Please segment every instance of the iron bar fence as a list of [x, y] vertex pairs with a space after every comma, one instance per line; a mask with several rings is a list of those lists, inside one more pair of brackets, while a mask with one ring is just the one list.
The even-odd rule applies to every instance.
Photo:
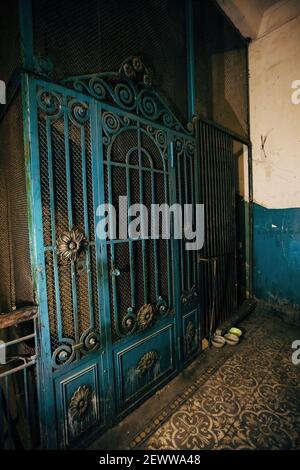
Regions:
[[0, 362], [0, 449], [11, 450], [37, 448], [39, 442], [38, 427], [37, 375], [36, 367], [37, 355], [37, 307], [30, 307], [23, 309], [16, 310], [8, 314], [0, 315], [0, 338], [2, 342], [2, 358]]

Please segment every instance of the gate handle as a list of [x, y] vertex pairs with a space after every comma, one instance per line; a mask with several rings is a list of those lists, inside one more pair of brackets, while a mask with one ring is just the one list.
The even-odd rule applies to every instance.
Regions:
[[116, 267], [117, 268], [115, 268], [111, 271], [111, 275], [117, 277], [121, 276], [121, 271], [120, 269]]

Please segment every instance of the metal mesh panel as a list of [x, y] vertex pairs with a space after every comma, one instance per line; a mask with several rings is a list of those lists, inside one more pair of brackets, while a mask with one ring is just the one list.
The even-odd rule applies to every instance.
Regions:
[[[200, 179], [200, 192], [201, 202], [205, 207], [205, 239], [204, 246], [200, 253], [201, 257], [208, 260], [201, 262], [202, 298], [202, 307], [204, 314], [204, 335], [208, 335], [213, 306], [215, 310], [215, 321], [213, 327], [228, 319], [235, 313], [237, 305], [236, 278], [236, 231], [235, 208], [235, 198], [236, 184], [235, 180], [236, 164], [233, 151], [233, 140], [228, 134], [205, 122], [199, 121]], [[214, 259], [216, 257], [215, 266], [216, 271], [214, 276]]]
[[[147, 152], [151, 157], [153, 164], [153, 168], [161, 170], [164, 170], [163, 159], [163, 158], [158, 149], [155, 143], [149, 136], [143, 133], [141, 135], [141, 142], [142, 146]], [[163, 156], [166, 157], [165, 152], [163, 152]], [[145, 157], [144, 161], [147, 162], [147, 160]], [[148, 162], [146, 166], [150, 166]]]
[[98, 332], [100, 329], [100, 314], [99, 310], [98, 291], [98, 282], [97, 275], [98, 269], [96, 259], [96, 250], [95, 246], [92, 245], [90, 248], [91, 255], [90, 260], [91, 271], [92, 281], [92, 297], [94, 312], [94, 317], [95, 327]]
[[[62, 336], [76, 340], [76, 330], [79, 337], [94, 323], [98, 331], [100, 327], [98, 306], [97, 269], [95, 247], [93, 243], [95, 237], [94, 228], [93, 185], [91, 145], [89, 123], [79, 126], [62, 116], [56, 120], [49, 120], [41, 110], [39, 114], [39, 142], [41, 186], [44, 244], [52, 251], [46, 252], [46, 274], [49, 316], [52, 350], [56, 349], [59, 344], [58, 330], [61, 326]], [[86, 233], [88, 244], [83, 262], [75, 263], [73, 277], [71, 264], [55, 254], [57, 241], [60, 236], [69, 230], [70, 226], [75, 226]], [[58, 308], [61, 313], [61, 325], [57, 325], [59, 320], [57, 316]], [[55, 279], [55, 263], [57, 263], [57, 283]], [[52, 239], [52, 231], [55, 227], [55, 239]], [[68, 176], [70, 180], [70, 192], [68, 188]], [[72, 214], [72, 223], [70, 219], [70, 210]], [[89, 262], [89, 269], [84, 269]], [[49, 160], [49, 147], [51, 151], [51, 155]], [[68, 165], [67, 153], [70, 160]], [[53, 177], [53, 188], [51, 182]]]
[[18, 10], [18, 0], [7, 1], [1, 2], [0, 29], [0, 50], [1, 80], [3, 80], [7, 83], [15, 69], [21, 66], [20, 40]]
[[[129, 308], [133, 307], [135, 314], [146, 303], [156, 304], [160, 295], [171, 305], [171, 293], [168, 284], [168, 276], [171, 276], [170, 269], [170, 258], [168, 264], [168, 255], [171, 257], [170, 240], [137, 240], [108, 244], [108, 259], [110, 283], [109, 282], [112, 319], [113, 340], [117, 342], [116, 320], [120, 329], [122, 330], [122, 321], [127, 314]], [[134, 129], [124, 129], [113, 141], [104, 146], [104, 154], [105, 160], [104, 169], [105, 191], [105, 202], [111, 202], [117, 209], [119, 204], [119, 196], [128, 196], [130, 205], [143, 203], [147, 208], [150, 216], [152, 202], [161, 204], [169, 201], [167, 165], [165, 167], [161, 153], [165, 153], [167, 149], [160, 149], [154, 142], [149, 135], [146, 135], [142, 127], [138, 126]], [[120, 275], [115, 277], [112, 273], [116, 269], [120, 270]], [[132, 274], [134, 280], [132, 288], [130, 274]], [[151, 229], [151, 223], [149, 219], [147, 228]], [[130, 154], [129, 160], [125, 157]], [[118, 234], [118, 221], [117, 223], [117, 236]]]
[[129, 255], [129, 248], [128, 243], [115, 244], [115, 264], [120, 270], [122, 274], [117, 280], [117, 288], [118, 310], [118, 318], [121, 323], [122, 320], [127, 313], [127, 309], [132, 306], [131, 297], [130, 274], [129, 264], [130, 260]]
[[83, 2], [79, 0], [66, 0], [62, 2], [58, 0], [33, 0], [34, 38], [35, 54], [50, 57], [59, 75], [64, 77], [104, 71], [116, 71], [124, 60], [131, 55], [139, 55], [155, 72], [155, 78], [160, 88], [184, 117], [186, 117], [187, 101], [186, 92], [185, 25], [184, 2], [179, 0], [129, 0], [125, 2], [121, 0], [90, 0]]
[[48, 311], [50, 327], [51, 335], [51, 342], [52, 350], [55, 350], [59, 345], [57, 333], [58, 329], [57, 327], [56, 306], [56, 292], [54, 279], [53, 262], [53, 254], [50, 252], [46, 252], [45, 257], [46, 277], [47, 291]]
[[167, 245], [170, 245], [169, 240], [158, 239], [158, 257], [160, 261], [159, 282], [160, 293], [163, 298], [168, 300], [170, 307], [172, 303], [172, 295], [169, 291], [168, 284], [168, 270], [171, 268], [168, 265], [166, 254], [168, 249]]
[[43, 228], [44, 241], [45, 245], [50, 246], [52, 242], [51, 237], [51, 226], [50, 203], [50, 196], [49, 179], [48, 156], [48, 152], [46, 132], [46, 125], [44, 116], [40, 116], [38, 123], [39, 135], [39, 144], [40, 166], [40, 174], [42, 190], [42, 206]]
[[[115, 140], [111, 148], [110, 159], [112, 161], [126, 163], [126, 156], [128, 151], [132, 148], [136, 147], [138, 142], [137, 141], [137, 133], [136, 129], [126, 129], [126, 132], [121, 132]], [[137, 164], [131, 156], [130, 161], [131, 164]]]
[[213, 2], [209, 1], [202, 2], [194, 0], [194, 14], [196, 77], [196, 110], [199, 115], [207, 118], [241, 135], [248, 135], [248, 82], [247, 59], [247, 46], [245, 42]]
[[0, 124], [0, 161], [1, 177], [3, 181], [3, 187], [1, 184], [1, 216], [3, 223], [1, 227], [1, 238], [0, 242], [1, 258], [0, 268], [1, 272], [1, 299], [2, 311], [9, 311], [14, 305], [18, 306], [33, 303], [33, 294], [30, 263], [28, 233], [28, 221], [27, 200], [25, 182], [25, 167], [23, 146], [21, 98], [19, 94], [9, 107]]
[[[185, 204], [193, 205], [193, 209], [196, 201], [196, 183], [195, 179], [194, 162], [195, 156], [193, 152], [189, 153], [188, 149], [194, 147], [194, 142], [185, 142], [177, 138], [178, 150], [176, 157], [177, 164], [176, 181], [177, 201], [181, 206], [183, 208]], [[186, 292], [186, 293], [190, 292], [192, 288], [198, 284], [198, 274], [196, 254], [196, 250], [186, 250], [186, 244], [187, 240], [183, 237], [179, 242], [179, 258], [180, 266], [181, 288], [181, 293]], [[195, 228], [195, 210], [193, 210], [191, 223], [194, 230]], [[184, 220], [184, 226], [188, 225], [188, 221]]]

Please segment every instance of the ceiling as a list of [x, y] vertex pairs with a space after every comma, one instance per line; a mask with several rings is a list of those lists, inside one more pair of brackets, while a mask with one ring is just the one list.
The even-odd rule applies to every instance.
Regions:
[[276, 29], [300, 14], [300, 0], [217, 0], [217, 2], [235, 25], [240, 31], [244, 37], [248, 37], [254, 40], [267, 34]]

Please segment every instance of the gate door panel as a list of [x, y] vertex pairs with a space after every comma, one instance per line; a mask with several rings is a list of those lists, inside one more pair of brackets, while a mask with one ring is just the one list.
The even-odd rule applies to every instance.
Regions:
[[[199, 285], [199, 274], [198, 251], [194, 250], [186, 250], [186, 243], [190, 241], [184, 237], [178, 241], [179, 283], [179, 304], [178, 309], [181, 313], [181, 326], [182, 330], [181, 341], [182, 363], [184, 364], [192, 359], [199, 350], [201, 333]], [[196, 180], [197, 168], [195, 143], [194, 139], [181, 136], [175, 136], [174, 141], [174, 148], [176, 164], [176, 199], [182, 208], [186, 204], [192, 205], [192, 217], [191, 221], [184, 221], [185, 229], [192, 222], [192, 230], [195, 231], [195, 204], [199, 203], [198, 189]]]
[[[99, 203], [95, 167], [95, 147], [92, 137], [95, 115], [92, 99], [48, 82], [28, 79], [29, 99], [29, 125], [31, 152], [30, 170], [32, 217], [31, 227], [33, 275], [37, 285], [37, 300], [40, 310], [41, 356], [39, 366], [40, 380], [41, 422], [44, 427], [42, 434], [48, 447], [59, 445], [63, 447], [73, 444], [80, 435], [93, 427], [100, 428], [107, 423], [107, 403], [112, 401], [112, 391], [106, 384], [106, 378], [103, 372], [107, 367], [102, 353], [105, 349], [105, 318], [101, 313], [101, 283], [99, 265], [99, 251], [95, 234], [95, 209]], [[107, 397], [109, 389], [111, 395], [109, 401]]]
[[[139, 59], [131, 58], [121, 66], [119, 72], [89, 75], [65, 80], [62, 86], [27, 77], [29, 119], [31, 192], [32, 220], [31, 235], [33, 270], [40, 313], [41, 351], [39, 367], [41, 387], [41, 420], [44, 426], [45, 446], [73, 446], [83, 434], [109, 426], [174, 376], [198, 352], [200, 328], [197, 252], [185, 250], [186, 240], [178, 240], [171, 227], [169, 236], [163, 235], [161, 222], [154, 231], [151, 205], [195, 204], [197, 200], [195, 177], [195, 141], [192, 128], [182, 126], [163, 99], [152, 87], [148, 71]], [[114, 205], [117, 225], [109, 218], [110, 238], [99, 237], [98, 225], [101, 219], [97, 213], [100, 204]], [[147, 211], [136, 210], [128, 214], [127, 209], [135, 204], [143, 204]], [[137, 233], [127, 231], [134, 223]]]
[[[111, 332], [114, 358], [118, 413], [128, 412], [131, 406], [139, 402], [147, 393], [177, 371], [175, 340], [177, 334], [175, 317], [173, 269], [174, 243], [172, 239], [162, 239], [160, 231], [154, 240], [151, 236], [151, 204], [170, 204], [172, 200], [171, 183], [173, 169], [170, 164], [170, 138], [168, 129], [146, 121], [138, 115], [129, 115], [102, 105], [99, 109], [102, 138], [103, 171], [104, 175], [104, 202], [113, 205], [117, 210], [118, 218], [116, 240], [107, 240], [104, 248], [107, 253], [107, 261], [105, 267], [107, 271], [108, 289], [107, 295], [110, 300]], [[127, 232], [121, 240], [119, 232], [122, 225], [131, 223], [140, 214], [140, 225], [145, 222], [146, 233], [134, 236]], [[145, 206], [147, 213], [137, 213], [127, 217], [127, 207], [135, 204]], [[121, 212], [119, 196], [127, 196], [127, 203]], [[167, 326], [162, 330], [162, 324]]]

